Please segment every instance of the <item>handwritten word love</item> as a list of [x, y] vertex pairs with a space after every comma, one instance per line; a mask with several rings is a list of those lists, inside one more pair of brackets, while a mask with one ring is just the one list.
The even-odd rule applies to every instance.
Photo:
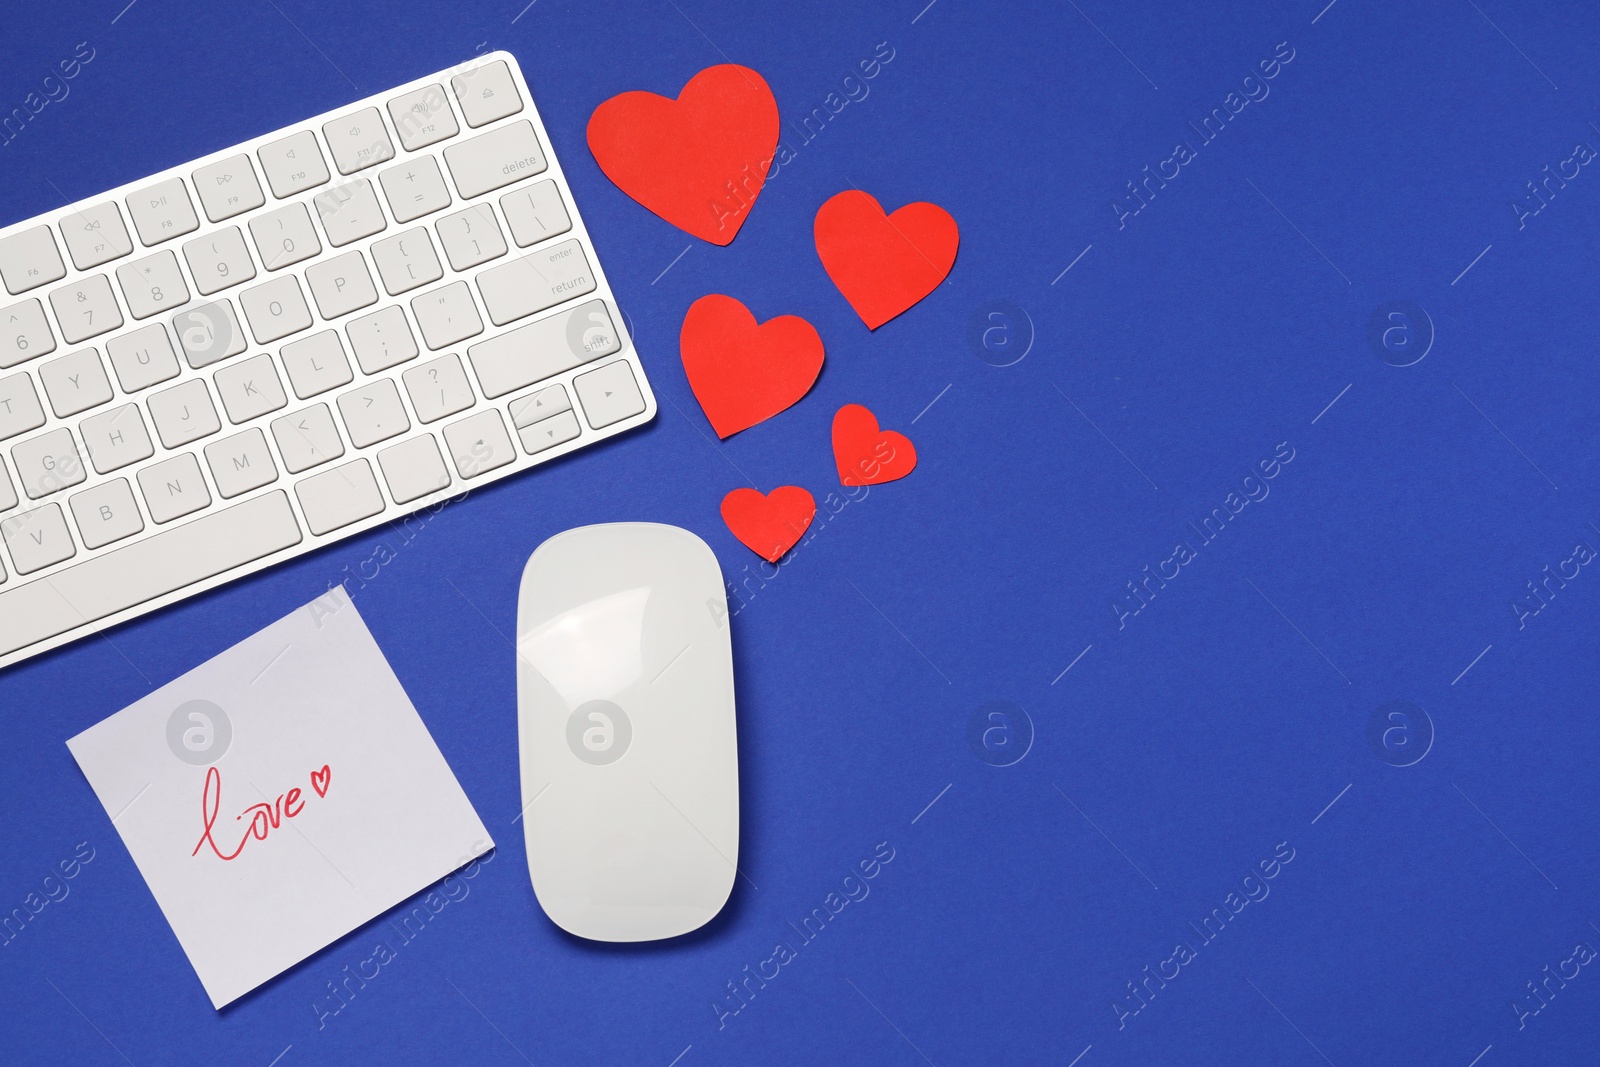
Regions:
[[[245, 833], [231, 852], [225, 852], [214, 839], [215, 826], [221, 805], [221, 772], [214, 766], [207, 771], [202, 798], [203, 832], [190, 856], [197, 856], [202, 847], [209, 846], [215, 855], [224, 862], [236, 859], [251, 839], [264, 840], [287, 819], [296, 818], [304, 809], [302, 790], [293, 787], [272, 802], [251, 804], [235, 817], [236, 822], [248, 820]], [[330, 784], [331, 772], [329, 766], [310, 772], [311, 785], [319, 797], [325, 797]]]

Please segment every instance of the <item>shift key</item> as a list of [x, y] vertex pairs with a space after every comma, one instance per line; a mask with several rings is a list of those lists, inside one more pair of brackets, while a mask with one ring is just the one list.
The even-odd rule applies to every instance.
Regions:
[[521, 120], [460, 142], [446, 149], [444, 155], [461, 197], [468, 199], [545, 171], [547, 163], [532, 125], [528, 120]]
[[477, 283], [492, 321], [498, 326], [553, 306], [565, 300], [594, 291], [596, 284], [582, 246], [577, 240], [570, 240], [556, 245], [527, 253], [505, 264], [479, 273]]
[[620, 350], [623, 344], [603, 301], [592, 300], [576, 307], [530, 323], [468, 348], [468, 355], [485, 396], [492, 399]]

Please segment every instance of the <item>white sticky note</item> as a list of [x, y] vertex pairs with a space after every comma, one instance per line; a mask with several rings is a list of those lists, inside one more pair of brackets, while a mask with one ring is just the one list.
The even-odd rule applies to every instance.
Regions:
[[213, 1003], [218, 1009], [492, 848], [493, 842], [351, 601], [341, 586], [67, 742], [160, 906]]

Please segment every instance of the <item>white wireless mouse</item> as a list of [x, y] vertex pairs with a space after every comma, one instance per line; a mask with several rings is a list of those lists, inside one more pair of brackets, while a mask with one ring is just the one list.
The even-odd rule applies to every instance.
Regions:
[[546, 540], [529, 558], [520, 585], [517, 631], [519, 731], [524, 830], [532, 884], [540, 905], [555, 924], [581, 938], [614, 942], [648, 941], [681, 935], [704, 925], [720, 911], [732, 890], [738, 854], [739, 800], [731, 646], [722, 576], [713, 551], [697, 536], [676, 526], [620, 522], [573, 529]]

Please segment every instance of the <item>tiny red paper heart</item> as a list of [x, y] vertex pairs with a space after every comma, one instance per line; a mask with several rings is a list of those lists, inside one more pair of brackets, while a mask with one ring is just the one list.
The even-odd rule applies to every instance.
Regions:
[[623, 192], [666, 221], [715, 245], [725, 245], [733, 240], [762, 189], [779, 137], [779, 112], [768, 83], [756, 71], [733, 63], [703, 69], [687, 83], [676, 100], [645, 91], [624, 92], [602, 103], [592, 115], [587, 128], [588, 147], [602, 170]]
[[876, 416], [867, 408], [858, 404], [847, 404], [835, 414], [832, 429], [832, 442], [841, 483], [846, 486], [875, 485], [903, 478], [915, 468], [917, 460], [915, 448], [908, 438], [896, 431], [881, 431]]
[[813, 520], [816, 509], [814, 498], [806, 489], [794, 486], [781, 486], [764, 495], [752, 488], [735, 489], [726, 495], [721, 505], [721, 514], [729, 529], [740, 542], [770, 562], [775, 563], [799, 540]]
[[331, 770], [327, 764], [319, 771], [312, 771], [310, 775], [312, 785], [319, 797], [325, 797], [330, 783]]
[[783, 314], [758, 325], [753, 314], [737, 298], [713, 293], [697, 300], [688, 310], [680, 334], [680, 355], [692, 390], [720, 439], [726, 438], [782, 412], [802, 398], [815, 382], [824, 361], [823, 342], [814, 327], [800, 316]]
[[906, 205], [888, 215], [874, 197], [857, 189], [839, 193], [822, 205], [814, 220], [814, 237], [817, 252], [828, 275], [870, 330], [901, 314], [937, 288], [953, 267], [959, 242], [959, 228], [948, 212], [933, 203], [919, 202]]

